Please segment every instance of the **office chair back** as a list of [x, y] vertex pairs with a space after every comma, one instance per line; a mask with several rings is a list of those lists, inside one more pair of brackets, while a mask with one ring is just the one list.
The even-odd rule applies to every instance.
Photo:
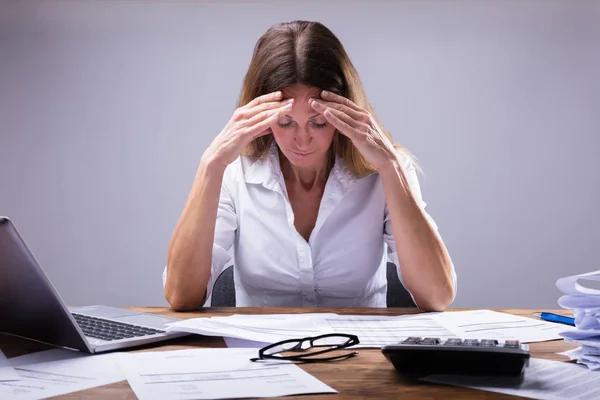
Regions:
[[234, 271], [233, 264], [224, 270], [215, 282], [213, 288], [211, 306], [216, 307], [236, 307], [234, 276]]

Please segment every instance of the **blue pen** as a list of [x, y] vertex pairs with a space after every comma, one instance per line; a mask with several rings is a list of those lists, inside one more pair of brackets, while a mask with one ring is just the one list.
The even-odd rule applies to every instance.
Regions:
[[542, 313], [533, 313], [533, 314], [541, 319], [546, 321], [560, 323], [568, 325], [575, 326], [575, 319], [571, 317], [568, 317], [552, 313], [544, 312], [540, 312]]

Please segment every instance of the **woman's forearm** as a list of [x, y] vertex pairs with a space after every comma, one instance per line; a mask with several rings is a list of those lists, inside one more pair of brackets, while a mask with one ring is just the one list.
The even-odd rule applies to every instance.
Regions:
[[204, 159], [200, 163], [193, 185], [182, 213], [173, 234], [168, 251], [167, 262], [167, 278], [165, 286], [165, 297], [173, 309], [180, 311], [190, 310], [201, 306], [205, 300], [208, 281], [210, 276], [212, 260], [212, 251], [217, 213], [224, 171], [223, 167]]
[[402, 275], [408, 290], [412, 293], [419, 308], [425, 311], [442, 311], [446, 309], [452, 300], [454, 293], [452, 281], [452, 263], [444, 244], [434, 227], [430, 225], [423, 211], [412, 194], [407, 180], [398, 160], [393, 160], [389, 166], [379, 171], [391, 220], [394, 237]]

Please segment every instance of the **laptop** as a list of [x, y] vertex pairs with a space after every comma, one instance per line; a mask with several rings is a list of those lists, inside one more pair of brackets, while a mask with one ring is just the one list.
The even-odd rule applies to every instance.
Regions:
[[9, 334], [57, 346], [90, 353], [97, 353], [133, 347], [187, 335], [182, 332], [166, 332], [167, 325], [180, 320], [175, 318], [100, 305], [72, 308], [66, 306], [12, 222], [9, 218], [0, 216], [0, 331]]

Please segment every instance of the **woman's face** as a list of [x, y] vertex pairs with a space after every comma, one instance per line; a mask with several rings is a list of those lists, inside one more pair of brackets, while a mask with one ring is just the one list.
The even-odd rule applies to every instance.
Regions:
[[294, 98], [293, 107], [272, 126], [273, 135], [281, 151], [293, 166], [304, 168], [319, 168], [327, 159], [327, 152], [331, 145], [335, 131], [335, 127], [328, 123], [324, 116], [313, 109], [310, 104], [312, 98], [320, 99], [320, 89], [297, 84], [282, 90], [284, 98]]

